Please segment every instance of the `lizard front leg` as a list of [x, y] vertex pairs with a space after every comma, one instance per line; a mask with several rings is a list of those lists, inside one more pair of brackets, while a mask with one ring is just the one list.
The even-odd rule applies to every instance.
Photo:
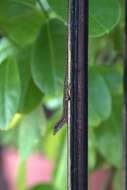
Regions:
[[53, 130], [53, 134], [55, 135], [63, 126], [66, 122], [66, 120], [64, 114], [63, 114], [61, 118], [56, 124]]
[[55, 126], [53, 132], [54, 135], [63, 127], [66, 122], [67, 124], [68, 118], [68, 102], [70, 99], [70, 92], [69, 94], [70, 90], [70, 87], [69, 89], [66, 85], [66, 89], [65, 87], [64, 91], [63, 106], [63, 112], [62, 116]]

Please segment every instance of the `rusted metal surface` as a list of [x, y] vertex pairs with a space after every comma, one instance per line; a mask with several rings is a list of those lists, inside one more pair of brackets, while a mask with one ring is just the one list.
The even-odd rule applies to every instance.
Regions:
[[69, 126], [68, 130], [69, 158], [69, 171], [68, 190], [88, 190], [87, 178], [87, 174], [88, 168], [87, 169], [88, 162], [87, 164], [88, 152], [88, 0], [70, 0], [69, 5], [69, 27], [68, 50], [68, 74], [71, 86], [71, 100], [69, 103], [69, 117], [68, 122]]

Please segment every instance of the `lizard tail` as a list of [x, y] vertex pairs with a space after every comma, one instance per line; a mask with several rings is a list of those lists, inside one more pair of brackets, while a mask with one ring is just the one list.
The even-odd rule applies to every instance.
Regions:
[[55, 135], [63, 126], [66, 122], [65, 118], [63, 116], [56, 124], [53, 130], [53, 135]]

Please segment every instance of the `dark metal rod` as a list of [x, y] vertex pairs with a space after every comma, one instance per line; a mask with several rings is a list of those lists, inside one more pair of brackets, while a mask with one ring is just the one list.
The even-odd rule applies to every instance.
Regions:
[[88, 182], [87, 178], [88, 168], [88, 0], [70, 0], [69, 5], [69, 27], [68, 50], [68, 79], [71, 85], [71, 100], [68, 106], [68, 116], [69, 114], [68, 122], [69, 126], [68, 130], [69, 158], [69, 166], [68, 171], [69, 169], [68, 178], [69, 176], [68, 183], [68, 190], [88, 190]]

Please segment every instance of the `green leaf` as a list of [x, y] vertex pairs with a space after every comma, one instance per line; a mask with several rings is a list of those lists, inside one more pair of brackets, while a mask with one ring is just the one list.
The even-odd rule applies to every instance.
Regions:
[[122, 108], [122, 99], [120, 98], [115, 98], [113, 104], [113, 111], [111, 117], [99, 127], [94, 129], [94, 136], [95, 134], [94, 144], [97, 150], [98, 151], [99, 151], [107, 162], [109, 164], [120, 168], [122, 163], [123, 150], [122, 149], [122, 134], [123, 118], [122, 113], [123, 115]]
[[[44, 148], [43, 148], [49, 160], [54, 160], [55, 162], [58, 156], [59, 158], [60, 152], [61, 150], [62, 152], [63, 147], [63, 143], [65, 140], [65, 135], [67, 131], [67, 126], [65, 125], [61, 131], [60, 133], [59, 133], [55, 136], [53, 136], [53, 128], [58, 121], [61, 115], [61, 112], [57, 112], [57, 113], [52, 116], [54, 117], [51, 117], [51, 118], [47, 120], [47, 130], [45, 135], [44, 138], [43, 142]], [[57, 150], [57, 152], [55, 151], [53, 150]]]
[[123, 189], [125, 184], [123, 184], [123, 168], [118, 168], [115, 173], [114, 182], [114, 186], [115, 190], [118, 190]]
[[54, 187], [56, 187], [56, 189], [65, 190], [67, 189], [67, 139], [65, 136], [63, 144], [61, 148], [61, 152], [60, 153], [59, 158], [56, 163], [56, 168], [54, 172], [54, 178], [53, 183], [54, 181]]
[[[58, 13], [58, 17], [59, 16], [65, 21], [67, 21], [67, 17], [68, 13], [67, 15], [68, 11], [67, 9], [68, 7], [68, 2], [69, 1], [65, 0], [61, 2], [61, 0], [48, 0], [48, 2], [51, 7], [54, 11], [54, 13], [55, 11], [57, 15]], [[62, 7], [61, 5], [62, 2]]]
[[[97, 0], [99, 1], [94, 0], [90, 0], [89, 3], [89, 33], [90, 37], [98, 37], [108, 33], [115, 27], [118, 22], [120, 18], [120, 6], [118, 0]], [[48, 0], [48, 2], [53, 9], [55, 13], [65, 21], [67, 22], [67, 21], [68, 1], [66, 0], [61, 2], [60, 0]], [[61, 5], [62, 3], [62, 7]]]
[[98, 72], [96, 68], [92, 67], [89, 72], [89, 79], [88, 96], [89, 101], [88, 108], [88, 120], [89, 126], [96, 126], [100, 125], [101, 122], [105, 120], [110, 116], [111, 112], [112, 105], [111, 96], [109, 90], [105, 81], [101, 74]]
[[97, 0], [99, 1], [94, 0], [90, 0], [89, 11], [89, 33], [90, 37], [97, 37], [101, 36], [105, 34], [108, 34], [114, 27], [118, 22], [120, 17], [120, 6], [117, 0]]
[[42, 184], [35, 186], [28, 190], [58, 190], [56, 189], [51, 185], [43, 184], [41, 185]]
[[0, 41], [0, 64], [4, 62], [3, 61], [9, 57], [11, 55], [15, 54], [16, 50], [12, 45], [6, 38], [2, 38]]
[[96, 149], [95, 148], [93, 139], [94, 139], [92, 135], [92, 131], [90, 129], [92, 128], [89, 128], [88, 144], [88, 159], [89, 157], [88, 162], [88, 167], [89, 171], [93, 171], [95, 169], [97, 156], [96, 153]]
[[19, 112], [26, 113], [28, 113], [34, 110], [40, 103], [42, 99], [43, 95], [43, 94], [37, 87], [33, 81], [31, 73], [30, 63], [31, 59], [31, 47], [28, 47], [19, 52], [19, 53], [17, 57], [20, 74], [21, 84], [21, 97], [20, 101]]
[[10, 39], [14, 42], [19, 44], [23, 46], [24, 45], [31, 43], [35, 40], [38, 32], [41, 26], [44, 21], [44, 17], [42, 13], [36, 8], [33, 2], [33, 1], [30, 0], [26, 2], [25, 0], [1, 0], [0, 3], [0, 26], [2, 33], [3, 33]]
[[27, 185], [26, 184], [26, 161], [20, 161], [18, 168], [17, 177], [17, 182], [16, 180], [18, 190], [25, 190]]
[[41, 138], [44, 131], [45, 123], [45, 119], [42, 112], [40, 108], [38, 108], [29, 114], [24, 115], [22, 119], [20, 124], [19, 135], [19, 149], [21, 160], [25, 160], [27, 159], [29, 155], [38, 143], [40, 136]]
[[32, 72], [33, 78], [35, 82], [41, 91], [49, 95], [60, 95], [63, 88], [64, 70], [66, 63], [66, 41], [67, 43], [66, 36], [66, 29], [62, 23], [62, 22], [56, 19], [51, 19], [53, 20], [49, 20], [44, 26], [43, 24], [40, 34], [33, 50], [33, 57], [31, 66], [32, 68]]
[[22, 96], [20, 101], [21, 101], [20, 107], [19, 111], [23, 113], [29, 113], [35, 109], [36, 109], [37, 106], [40, 105], [43, 97], [43, 93], [41, 93], [41, 91], [37, 88], [32, 79], [31, 77], [26, 83], [25, 82], [24, 88], [22, 92]]
[[122, 83], [123, 77], [123, 73], [120, 72], [114, 67], [111, 68], [111, 67], [102, 66], [101, 68], [99, 65], [99, 70], [100, 72], [103, 76], [105, 80], [109, 87], [112, 94], [114, 95], [118, 94], [116, 95], [122, 95], [123, 93], [123, 83], [122, 85], [123, 81]]
[[18, 109], [20, 97], [20, 81], [18, 69], [17, 64], [15, 58], [14, 58], [11, 57], [6, 60], [0, 65], [0, 117], [0, 128], [3, 129], [7, 129], [9, 122], [10, 122], [17, 111]]

